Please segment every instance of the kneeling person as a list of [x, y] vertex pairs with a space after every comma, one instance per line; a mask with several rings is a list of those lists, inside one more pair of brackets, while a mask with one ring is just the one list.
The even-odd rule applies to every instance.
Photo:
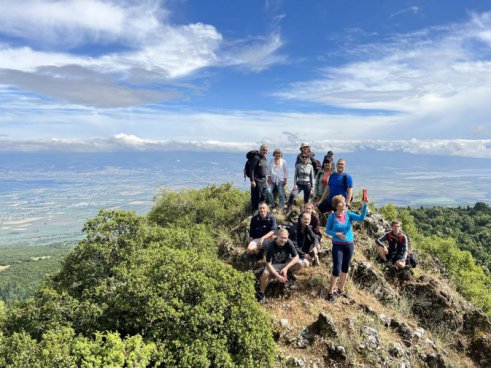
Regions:
[[[401, 225], [399, 221], [392, 221], [391, 225], [393, 229], [376, 240], [377, 245], [376, 249], [379, 255], [384, 262], [388, 262], [390, 261], [399, 269], [405, 268], [406, 260], [408, 253], [408, 240], [406, 235], [401, 231]], [[386, 241], [388, 245], [388, 249], [384, 244]]]
[[289, 273], [295, 271], [299, 266], [299, 257], [296, 249], [292, 241], [288, 237], [288, 231], [285, 229], [279, 229], [276, 240], [271, 243], [266, 254], [266, 266], [261, 276], [260, 283], [260, 289], [258, 296], [259, 301], [264, 300], [264, 293], [267, 287], [269, 279], [272, 277], [276, 278], [279, 282], [284, 283], [288, 280]]

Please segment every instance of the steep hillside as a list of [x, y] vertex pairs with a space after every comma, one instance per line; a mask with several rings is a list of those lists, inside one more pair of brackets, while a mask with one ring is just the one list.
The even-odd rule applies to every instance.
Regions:
[[[271, 316], [279, 352], [277, 366], [294, 367], [484, 367], [491, 366], [491, 322], [485, 313], [464, 299], [445, 279], [446, 271], [439, 260], [414, 249], [419, 262], [418, 268], [399, 270], [374, 262], [375, 253], [372, 249], [375, 237], [381, 236], [390, 224], [378, 213], [370, 211], [363, 225], [356, 225], [356, 251], [350, 272], [348, 287], [349, 298], [337, 298], [336, 303], [327, 302], [324, 298], [332, 264], [330, 257], [330, 239], [323, 237], [321, 266], [302, 270], [298, 275], [297, 281], [283, 286], [272, 280], [267, 291], [268, 297], [263, 306]], [[218, 245], [223, 259], [241, 270], [257, 268], [257, 275], [260, 270], [250, 258], [243, 253], [244, 248], [223, 240]], [[295, 219], [295, 214], [291, 214], [285, 219], [282, 214], [276, 214], [281, 224]], [[237, 236], [247, 230], [248, 218], [237, 230]]]
[[[124, 211], [102, 211], [84, 226], [85, 237], [63, 262], [61, 270], [47, 281], [34, 297], [9, 308], [0, 307], [0, 366], [8, 367], [236, 367], [487, 367], [491, 365], [491, 324], [487, 315], [467, 301], [451, 286], [443, 262], [424, 253], [418, 252], [419, 267], [398, 271], [373, 263], [372, 240], [386, 229], [387, 223], [380, 214], [370, 211], [366, 221], [356, 225], [356, 252], [350, 273], [349, 298], [339, 298], [334, 305], [323, 298], [331, 267], [329, 238], [323, 237], [320, 266], [300, 271], [296, 281], [283, 285], [270, 282], [267, 301], [260, 305], [255, 299], [255, 288], [260, 269], [257, 260], [245, 254], [246, 232], [249, 223], [248, 194], [227, 185], [177, 192], [164, 191], [147, 217]], [[295, 221], [297, 213], [294, 209], [287, 217], [278, 213], [279, 223]]]

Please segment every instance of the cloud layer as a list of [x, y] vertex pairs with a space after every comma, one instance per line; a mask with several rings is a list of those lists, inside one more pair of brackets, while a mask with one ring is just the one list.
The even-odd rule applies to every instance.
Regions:
[[[157, 151], [177, 151], [181, 150], [204, 151], [214, 151], [245, 152], [258, 146], [257, 142], [225, 142], [209, 140], [188, 141], [145, 139], [137, 136], [121, 133], [109, 138], [70, 139], [66, 138], [36, 139], [14, 140], [4, 137], [0, 137], [0, 152], [50, 152], [54, 151], [71, 152]], [[389, 141], [379, 140], [316, 140], [308, 141], [314, 150], [323, 154], [329, 150], [339, 153], [369, 150], [388, 152], [400, 151], [413, 154], [442, 155], [481, 158], [491, 158], [491, 139], [485, 140], [422, 140], [413, 139], [409, 140], [393, 140]], [[282, 132], [280, 140], [265, 141], [272, 147], [280, 147], [285, 153], [297, 153], [299, 144], [294, 133]], [[287, 137], [294, 138], [289, 141]]]
[[[295, 82], [274, 95], [289, 100], [307, 101], [324, 105], [354, 109], [370, 110], [398, 114], [402, 123], [409, 122], [416, 133], [432, 135], [446, 127], [451, 137], [479, 135], [489, 137], [490, 119], [491, 108], [488, 102], [491, 97], [491, 19], [491, 12], [481, 14], [472, 14], [466, 23], [434, 27], [409, 34], [397, 35], [378, 43], [361, 45], [350, 50], [352, 61], [336, 66], [324, 66], [321, 77], [316, 79]], [[482, 129], [471, 129], [478, 124]]]

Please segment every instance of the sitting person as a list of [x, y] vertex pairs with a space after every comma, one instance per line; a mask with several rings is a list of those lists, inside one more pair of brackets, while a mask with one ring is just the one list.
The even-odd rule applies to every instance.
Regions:
[[277, 224], [275, 216], [270, 212], [269, 207], [265, 202], [261, 202], [258, 207], [258, 214], [252, 217], [251, 219], [249, 231], [249, 243], [247, 249], [247, 253], [250, 255], [258, 254], [268, 247], [269, 243], [273, 240], [274, 235], [277, 230]]
[[[408, 254], [408, 238], [402, 231], [400, 221], [392, 221], [391, 226], [392, 230], [386, 233], [381, 237], [376, 240], [376, 250], [383, 262], [392, 262], [399, 270], [405, 267]], [[385, 242], [388, 244], [388, 248], [386, 247]]]
[[328, 182], [330, 175], [334, 172], [332, 169], [333, 164], [332, 160], [326, 160], [323, 162], [323, 166], [319, 172], [317, 173], [316, 180], [314, 196], [317, 198], [321, 198], [324, 192]]
[[272, 241], [266, 253], [266, 265], [260, 279], [260, 290], [257, 294], [258, 301], [263, 301], [265, 297], [265, 292], [270, 278], [272, 277], [276, 278], [279, 282], [284, 283], [288, 280], [289, 277], [292, 278], [291, 272], [294, 272], [299, 266], [299, 257], [296, 248], [290, 239], [288, 239], [288, 230], [283, 228], [278, 231], [276, 240]]
[[290, 233], [290, 238], [295, 245], [300, 258], [300, 263], [301, 267], [308, 267], [315, 262], [318, 264], [318, 260], [319, 242], [318, 238], [310, 226], [311, 218], [311, 213], [303, 212], [299, 217], [296, 228]]
[[315, 209], [313, 202], [309, 202], [305, 204], [303, 208], [303, 212], [310, 213], [311, 217], [310, 225], [314, 233], [318, 238], [319, 242], [321, 240], [322, 236], [320, 229], [320, 220], [316, 210]]

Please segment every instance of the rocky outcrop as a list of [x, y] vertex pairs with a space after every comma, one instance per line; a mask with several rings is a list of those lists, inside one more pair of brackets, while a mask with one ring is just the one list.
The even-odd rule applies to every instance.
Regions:
[[370, 262], [366, 261], [354, 262], [352, 266], [352, 276], [353, 282], [357, 284], [360, 288], [369, 292], [382, 302], [393, 304], [397, 304], [398, 298], [398, 294], [388, 283], [381, 272], [375, 269]]

